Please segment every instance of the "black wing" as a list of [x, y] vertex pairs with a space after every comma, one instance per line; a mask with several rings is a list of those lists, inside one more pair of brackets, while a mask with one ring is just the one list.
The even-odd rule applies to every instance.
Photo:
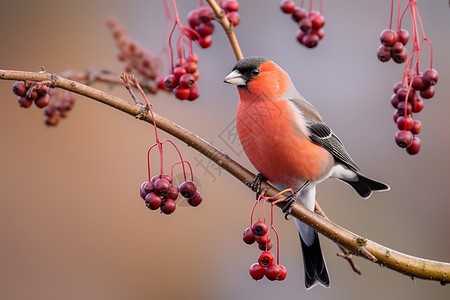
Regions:
[[345, 165], [355, 172], [360, 173], [361, 171], [354, 161], [351, 158], [344, 147], [343, 143], [341, 141], [326, 124], [312, 121], [308, 121], [306, 125], [309, 131], [309, 137], [312, 142], [324, 148], [333, 155], [336, 160]]

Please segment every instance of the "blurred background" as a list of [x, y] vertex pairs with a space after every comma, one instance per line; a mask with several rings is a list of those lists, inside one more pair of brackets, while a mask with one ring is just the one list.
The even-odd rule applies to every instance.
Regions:
[[[242, 184], [198, 153], [177, 140], [173, 140], [193, 166], [204, 198], [203, 204], [194, 209], [181, 201], [173, 215], [167, 216], [147, 209], [139, 196], [139, 186], [146, 178], [146, 151], [154, 142], [153, 126], [79, 95], [70, 116], [53, 129], [44, 125], [43, 112], [34, 106], [28, 109], [20, 108], [11, 90], [13, 81], [0, 81], [3, 108], [0, 113], [0, 299], [280, 299], [449, 299], [450, 290], [436, 282], [412, 279], [359, 258], [354, 259], [362, 270], [362, 277], [351, 271], [347, 262], [336, 256], [337, 246], [325, 238], [320, 237], [332, 281], [330, 290], [319, 287], [306, 291], [299, 243], [294, 222], [284, 220], [280, 211], [276, 211], [275, 220], [280, 236], [281, 262], [289, 271], [284, 282], [255, 281], [250, 278], [247, 268], [257, 260], [260, 251], [241, 242], [242, 232], [248, 225], [254, 194]], [[410, 156], [394, 144], [395, 125], [392, 120], [393, 109], [390, 104], [392, 88], [402, 77], [404, 65], [379, 62], [376, 57], [379, 33], [389, 25], [390, 1], [324, 1], [325, 37], [314, 51], [304, 48], [295, 41], [297, 25], [279, 10], [279, 1], [242, 1], [240, 5], [241, 24], [235, 30], [244, 55], [262, 55], [274, 60], [288, 72], [303, 95], [318, 108], [325, 120], [343, 140], [348, 151], [367, 175], [391, 185], [391, 192], [373, 195], [368, 201], [361, 200], [351, 188], [334, 180], [319, 185], [317, 199], [330, 218], [343, 227], [393, 249], [424, 258], [450, 262], [449, 210], [448, 183], [450, 176], [450, 135], [447, 128], [450, 87], [449, 30], [450, 24], [448, 1], [418, 1], [426, 33], [434, 45], [434, 66], [440, 73], [435, 95], [417, 117], [423, 124], [421, 135], [422, 149], [418, 156]], [[155, 53], [166, 43], [164, 35], [165, 19], [162, 1], [20, 1], [0, 0], [0, 69], [39, 71], [42, 65], [49, 72], [109, 68], [121, 73], [124, 67], [116, 58], [115, 43], [104, 23], [111, 13], [122, 21], [129, 35]], [[150, 98], [155, 111], [196, 133], [254, 171], [230, 132], [239, 100], [236, 89], [221, 82], [236, 62], [223, 30], [216, 24], [212, 46], [204, 51], [195, 45], [195, 51], [200, 57], [200, 98], [193, 102], [182, 102], [163, 92]], [[129, 98], [125, 88], [95, 83], [95, 87], [125, 99]], [[177, 1], [182, 22], [199, 1]], [[420, 68], [428, 68], [429, 47], [425, 45]], [[410, 19], [407, 15], [403, 25], [411, 32]], [[176, 158], [168, 151], [166, 166]]]

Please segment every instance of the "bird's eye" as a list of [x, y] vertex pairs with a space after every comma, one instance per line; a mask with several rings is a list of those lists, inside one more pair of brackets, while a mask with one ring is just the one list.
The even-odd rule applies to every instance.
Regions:
[[251, 72], [253, 76], [257, 76], [260, 72], [261, 71], [257, 69], [253, 69]]

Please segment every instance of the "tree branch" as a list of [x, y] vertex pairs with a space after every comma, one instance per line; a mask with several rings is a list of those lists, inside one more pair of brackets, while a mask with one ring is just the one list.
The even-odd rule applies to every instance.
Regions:
[[[450, 282], [450, 263], [429, 260], [415, 257], [393, 250], [357, 235], [343, 228], [307, 209], [298, 203], [294, 203], [292, 210], [292, 215], [315, 229], [333, 241], [346, 248], [350, 253], [368, 258], [376, 258], [376, 263], [411, 277], [438, 281], [445, 284]], [[58, 87], [90, 98], [134, 116], [142, 114], [142, 107], [130, 103], [120, 98], [108, 94], [102, 91], [62, 77], [56, 74], [51, 74], [44, 72], [29, 72], [6, 70], [0, 70], [0, 79], [9, 80], [51, 81], [51, 87]], [[157, 127], [184, 142], [215, 162], [221, 167], [249, 187], [255, 175], [228, 156], [195, 134], [157, 114], [154, 114], [155, 122]], [[266, 182], [261, 182], [261, 188], [267, 190], [265, 196], [275, 196], [279, 191]], [[152, 124], [151, 114], [147, 113], [142, 120]], [[282, 207], [283, 203], [278, 205]]]

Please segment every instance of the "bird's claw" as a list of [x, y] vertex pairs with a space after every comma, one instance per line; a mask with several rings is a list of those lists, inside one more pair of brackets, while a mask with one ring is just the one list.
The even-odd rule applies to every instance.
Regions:
[[293, 204], [294, 206], [295, 198], [292, 196], [294, 195], [291, 195], [285, 199], [284, 202], [286, 203], [282, 209], [282, 211], [285, 215], [285, 219], [288, 220], [290, 215], [291, 215]]
[[261, 188], [261, 182], [266, 180], [266, 178], [260, 173], [258, 173], [255, 177], [255, 178], [252, 182], [249, 187], [250, 187], [253, 192], [256, 192], [256, 199], [258, 199], [262, 191]]

